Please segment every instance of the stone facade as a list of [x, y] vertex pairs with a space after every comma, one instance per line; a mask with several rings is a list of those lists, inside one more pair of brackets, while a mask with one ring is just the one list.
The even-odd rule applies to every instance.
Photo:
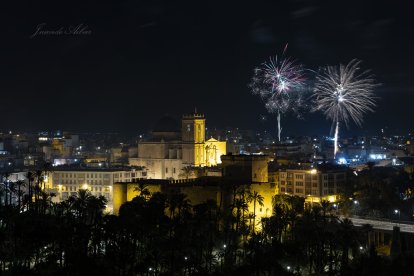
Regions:
[[183, 115], [181, 123], [181, 131], [179, 132], [164, 123], [168, 120], [163, 120], [162, 126], [156, 128], [151, 139], [138, 142], [138, 158], [129, 158], [129, 165], [144, 167], [147, 171], [148, 178], [159, 179], [181, 179], [186, 177], [182, 174], [184, 167], [206, 167], [215, 166], [221, 163], [221, 155], [226, 154], [226, 142], [217, 140], [213, 138], [205, 140], [205, 117], [201, 114], [193, 114], [189, 115]]

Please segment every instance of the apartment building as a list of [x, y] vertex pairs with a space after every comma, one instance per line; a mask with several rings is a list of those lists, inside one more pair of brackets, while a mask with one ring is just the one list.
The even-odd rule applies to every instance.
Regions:
[[69, 168], [55, 168], [46, 179], [46, 188], [56, 194], [55, 201], [60, 201], [68, 199], [71, 196], [75, 196], [81, 188], [90, 191], [95, 196], [103, 196], [108, 200], [107, 211], [112, 212], [113, 188], [113, 184], [119, 182], [132, 182], [146, 178], [146, 171], [139, 169], [117, 168], [75, 168], [77, 169]]
[[279, 194], [287, 194], [306, 197], [329, 198], [329, 201], [335, 201], [338, 194], [341, 193], [343, 187], [346, 181], [346, 169], [339, 167], [324, 167], [322, 166], [317, 168], [305, 169], [300, 168], [292, 169], [283, 169], [279, 170]]

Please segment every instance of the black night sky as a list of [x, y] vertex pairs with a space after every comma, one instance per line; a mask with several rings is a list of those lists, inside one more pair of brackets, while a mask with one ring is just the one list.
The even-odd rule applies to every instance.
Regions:
[[[381, 98], [376, 113], [367, 115], [363, 130], [352, 124], [349, 133], [378, 133], [379, 129], [387, 126], [391, 132], [405, 133], [412, 128], [413, 78], [414, 68], [412, 10], [407, 1], [316, 1], [312, 0], [278, 1], [122, 1], [87, 2], [59, 1], [31, 1], [29, 5], [20, 2], [1, 7], [2, 33], [0, 37], [0, 75], [1, 107], [0, 128], [31, 131], [58, 129], [77, 131], [114, 131], [136, 133], [150, 129], [154, 122], [166, 113], [178, 117], [195, 109], [206, 114], [208, 127], [237, 127], [245, 129], [275, 129], [276, 119], [269, 114], [266, 122], [260, 122], [259, 117], [266, 112], [260, 99], [250, 93], [248, 85], [254, 68], [269, 57], [281, 52], [288, 42], [288, 54], [316, 71], [318, 66], [348, 62], [352, 58], [362, 59], [364, 68], [371, 68], [377, 79], [383, 85], [376, 91]], [[288, 117], [284, 119], [285, 134], [326, 134], [331, 124], [320, 115], [305, 115], [304, 121]], [[39, 24], [44, 24], [44, 30], [66, 29], [80, 25], [86, 26], [90, 34], [37, 35], [31, 38]]]

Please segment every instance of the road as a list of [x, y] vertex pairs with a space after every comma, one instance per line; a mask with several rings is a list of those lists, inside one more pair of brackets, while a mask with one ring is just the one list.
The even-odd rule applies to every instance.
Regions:
[[[378, 220], [366, 218], [349, 217], [348, 219], [352, 221], [355, 226], [361, 226], [365, 224], [371, 224], [374, 229], [392, 231], [394, 226], [396, 226], [400, 227], [400, 232], [414, 233], [414, 223], [412, 223], [401, 221], [394, 221]], [[342, 216], [339, 218], [343, 219], [346, 218]]]

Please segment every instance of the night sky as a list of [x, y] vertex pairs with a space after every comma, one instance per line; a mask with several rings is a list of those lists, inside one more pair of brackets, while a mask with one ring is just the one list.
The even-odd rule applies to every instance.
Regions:
[[[414, 59], [412, 10], [407, 1], [223, 1], [119, 1], [88, 2], [58, 1], [31, 1], [31, 5], [21, 1], [1, 8], [2, 33], [0, 37], [0, 76], [1, 106], [0, 129], [32, 131], [58, 129], [77, 131], [111, 131], [137, 133], [149, 130], [156, 121], [165, 114], [178, 117], [195, 109], [206, 114], [208, 126], [220, 128], [230, 126], [245, 129], [276, 130], [276, 117], [268, 114], [265, 123], [258, 118], [266, 112], [260, 99], [250, 93], [248, 86], [254, 68], [271, 56], [281, 52], [288, 42], [288, 53], [314, 71], [322, 65], [344, 63], [354, 58], [362, 59], [364, 68], [371, 68], [381, 86], [376, 92], [381, 97], [375, 114], [367, 114], [363, 129], [351, 124], [348, 134], [360, 133], [375, 134], [384, 126], [391, 132], [407, 133], [413, 126], [413, 70]], [[283, 119], [285, 134], [328, 134], [331, 124], [320, 115], [312, 114], [301, 120], [288, 116]], [[69, 30], [81, 24], [84, 34], [34, 35], [40, 23], [44, 31]]]

